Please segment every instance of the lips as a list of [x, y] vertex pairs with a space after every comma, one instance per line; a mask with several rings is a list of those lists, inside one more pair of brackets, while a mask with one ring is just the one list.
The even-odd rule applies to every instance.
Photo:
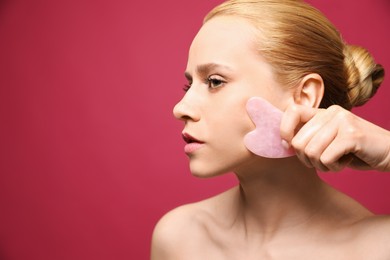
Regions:
[[202, 143], [200, 144], [204, 143], [200, 141], [193, 137], [189, 134], [187, 133], [183, 133], [182, 135], [183, 139], [187, 144], [194, 143]]
[[201, 148], [203, 145], [205, 143], [193, 137], [187, 133], [183, 133], [182, 135], [183, 139], [186, 143], [184, 150], [186, 154], [190, 154]]

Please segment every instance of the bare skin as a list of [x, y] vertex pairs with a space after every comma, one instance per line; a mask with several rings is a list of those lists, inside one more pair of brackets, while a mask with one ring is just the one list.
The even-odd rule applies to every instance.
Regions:
[[[174, 115], [185, 123], [183, 133], [196, 139], [186, 151], [190, 161], [190, 168], [193, 175], [201, 177], [211, 177], [234, 171], [239, 181], [239, 186], [204, 201], [179, 207], [165, 215], [156, 226], [153, 236], [151, 260], [234, 259], [349, 259], [381, 259], [390, 260], [390, 218], [373, 214], [357, 202], [327, 185], [317, 176], [316, 169], [338, 169], [355, 165], [353, 159], [344, 164], [343, 153], [336, 152], [332, 158], [324, 156], [327, 147], [333, 147], [355, 155], [369, 167], [382, 170], [388, 170], [390, 140], [388, 132], [339, 109], [322, 110], [316, 109], [322, 97], [323, 83], [318, 75], [310, 74], [293, 90], [287, 90], [277, 83], [268, 65], [253, 49], [253, 27], [243, 20], [227, 17], [217, 17], [206, 23], [195, 38], [190, 50], [186, 73], [189, 84], [186, 94], [174, 109]], [[281, 159], [266, 159], [250, 153], [243, 144], [243, 137], [255, 127], [245, 111], [245, 103], [251, 96], [261, 96], [288, 114], [282, 121], [281, 134], [285, 141], [297, 151], [297, 156]], [[324, 138], [327, 132], [333, 137], [340, 133], [347, 133], [352, 125], [355, 133], [371, 132], [366, 138], [361, 138], [361, 134], [340, 138]], [[319, 131], [318, 125], [332, 126], [330, 131]], [[372, 143], [379, 135], [382, 142], [373, 148]], [[317, 146], [313, 145], [316, 138], [328, 141]], [[348, 116], [349, 120], [342, 120], [334, 113]], [[382, 162], [375, 164], [369, 159], [381, 158]]]
[[[314, 167], [319, 170], [324, 171], [339, 171], [346, 167], [363, 170], [372, 169], [380, 171], [390, 171], [390, 132], [371, 123], [338, 106], [333, 106], [327, 109], [317, 109], [296, 105], [292, 105], [286, 109], [283, 118], [281, 128], [281, 135], [288, 144], [294, 147], [301, 161], [308, 167]], [[304, 125], [300, 129], [299, 125]], [[295, 129], [300, 130], [295, 133]]]
[[[302, 168], [301, 171], [287, 171], [283, 176], [279, 176], [283, 181], [274, 176], [266, 176], [261, 180], [241, 180], [240, 186], [227, 191], [217, 196], [204, 201], [180, 207], [170, 212], [158, 223], [153, 237], [152, 260], [177, 259], [315, 259], [390, 259], [390, 251], [388, 247], [390, 240], [390, 218], [383, 216], [375, 216], [357, 202], [323, 183], [313, 171]], [[291, 157], [288, 167], [292, 166]]]

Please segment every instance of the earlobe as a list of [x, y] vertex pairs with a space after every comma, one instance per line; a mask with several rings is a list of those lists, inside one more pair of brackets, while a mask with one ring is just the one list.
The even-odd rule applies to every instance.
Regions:
[[307, 106], [314, 108], [318, 108], [320, 104], [323, 97], [324, 91], [324, 83], [322, 77], [318, 74], [312, 73], [307, 75], [301, 80], [299, 85], [296, 90], [294, 97], [294, 100], [296, 104]]

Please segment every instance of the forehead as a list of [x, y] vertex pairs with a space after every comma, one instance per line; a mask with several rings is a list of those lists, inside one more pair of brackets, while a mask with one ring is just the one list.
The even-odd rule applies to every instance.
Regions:
[[241, 56], [246, 54], [253, 55], [255, 54], [255, 28], [246, 19], [230, 16], [222, 16], [218, 17], [215, 17], [205, 23], [200, 30], [192, 42], [189, 53], [189, 62], [193, 61], [202, 62], [210, 62], [210, 60], [221, 59], [227, 60]]

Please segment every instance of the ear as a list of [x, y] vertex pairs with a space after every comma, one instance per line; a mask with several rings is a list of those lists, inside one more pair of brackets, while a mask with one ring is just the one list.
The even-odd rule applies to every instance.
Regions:
[[309, 107], [318, 108], [320, 104], [323, 97], [324, 91], [324, 85], [322, 77], [318, 74], [312, 73], [305, 76], [300, 82], [294, 93], [294, 102], [300, 105], [309, 106]]

